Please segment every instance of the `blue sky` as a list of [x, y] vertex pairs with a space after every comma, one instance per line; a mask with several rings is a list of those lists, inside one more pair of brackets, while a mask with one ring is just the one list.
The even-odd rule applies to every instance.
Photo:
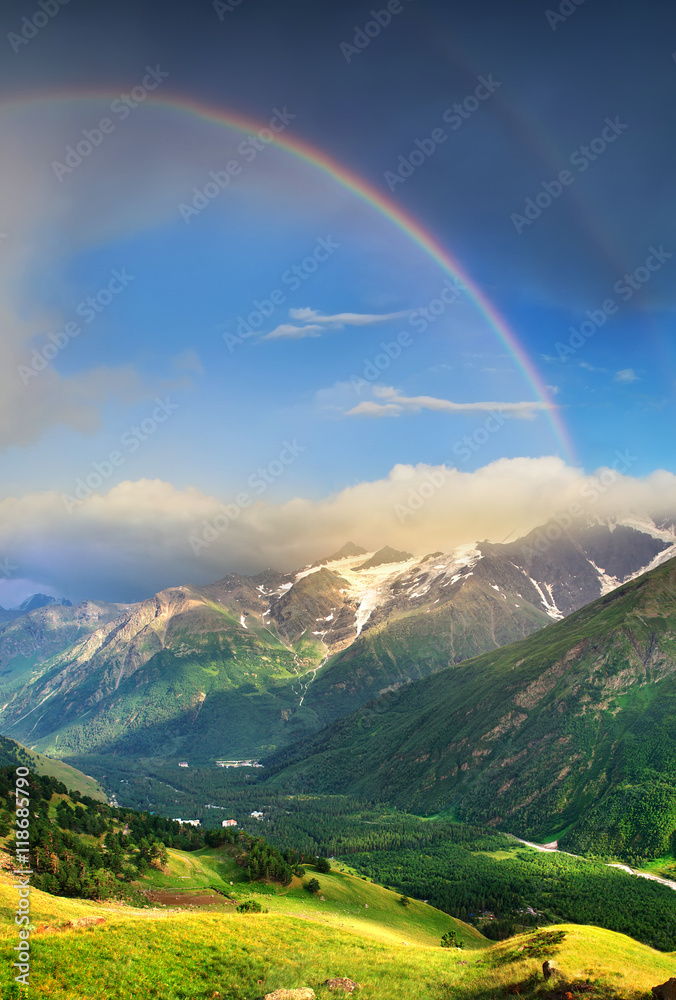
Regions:
[[[621, 453], [632, 456], [624, 474], [639, 479], [674, 469], [673, 208], [673, 95], [676, 88], [676, 22], [667, 3], [582, 5], [553, 30], [540, 3], [461, 5], [404, 0], [400, 14], [347, 63], [341, 49], [370, 18], [370, 7], [350, 2], [320, 12], [309, 2], [280, 6], [248, 0], [220, 18], [211, 4], [174, 3], [159, 19], [154, 5], [145, 2], [98, 9], [65, 8], [4, 62], [0, 74], [4, 190], [0, 206], [5, 367], [0, 542], [16, 571], [0, 585], [0, 604], [34, 585], [83, 597], [87, 587], [120, 601], [170, 582], [184, 563], [192, 580], [299, 556], [342, 532], [374, 534], [355, 514], [335, 514], [346, 489], [388, 481], [394, 468], [453, 467], [468, 476], [498, 462], [528, 460], [553, 482], [549, 457], [588, 476]], [[549, 389], [574, 447], [567, 455], [532, 384], [466, 293], [423, 330], [410, 317], [436, 299], [449, 276], [400, 228], [326, 173], [271, 144], [249, 161], [241, 152], [242, 133], [146, 101], [122, 119], [110, 102], [147, 78], [147, 66], [169, 74], [152, 92], [207, 103], [266, 123], [278, 108], [289, 112], [288, 134], [314, 145], [391, 197], [453, 253], [509, 324]], [[260, 498], [267, 521], [247, 511], [208, 567], [193, 560], [182, 527], [204, 503], [229, 503], [290, 441], [298, 454]], [[172, 536], [173, 562], [156, 553], [146, 580], [134, 560], [134, 526], [153, 513], [142, 483], [158, 480], [184, 497], [179, 513], [164, 493], [154, 516]], [[312, 538], [289, 549], [280, 534], [287, 505], [315, 505]], [[187, 220], [184, 205], [234, 158], [242, 167], [226, 189]], [[108, 115], [111, 131], [71, 172], [55, 170], [71, 147]], [[86, 561], [88, 546], [129, 550], [118, 570], [88, 576], [72, 553]], [[108, 97], [13, 104], [30, 90], [108, 91]], [[37, 372], [25, 373], [45, 347], [71, 322], [82, 329]], [[69, 511], [62, 498], [98, 469], [107, 471], [86, 502]], [[357, 391], [354, 379], [400, 337], [406, 347]], [[20, 29], [25, 6], [10, 1], [1, 14], [5, 36]], [[261, 309], [269, 314], [254, 333], [234, 341], [240, 321]], [[489, 525], [479, 517], [464, 530], [486, 538]], [[443, 532], [432, 519], [422, 532], [420, 544]], [[116, 508], [119, 484], [136, 499]]]

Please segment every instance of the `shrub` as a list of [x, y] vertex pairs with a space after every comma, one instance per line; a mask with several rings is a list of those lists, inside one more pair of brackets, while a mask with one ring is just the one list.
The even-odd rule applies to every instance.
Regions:
[[261, 905], [257, 900], [246, 900], [237, 906], [236, 912], [241, 913], [246, 913], [251, 912], [258, 913], [263, 912]]

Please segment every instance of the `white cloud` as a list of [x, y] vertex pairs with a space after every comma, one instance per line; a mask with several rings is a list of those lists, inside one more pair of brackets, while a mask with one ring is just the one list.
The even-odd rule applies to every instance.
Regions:
[[344, 326], [342, 325], [360, 326], [369, 325], [410, 316], [411, 310], [402, 311], [383, 314], [361, 314], [348, 312], [330, 315], [321, 315], [319, 311], [309, 308], [289, 309], [290, 318], [303, 321], [310, 321], [327, 325]]
[[614, 381], [624, 384], [628, 384], [636, 380], [639, 378], [631, 368], [627, 368], [616, 372], [614, 377]]
[[535, 411], [552, 409], [550, 405], [541, 401], [497, 402], [458, 402], [427, 396], [405, 397], [394, 387], [383, 387], [373, 386], [373, 394], [380, 402], [373, 400], [365, 400], [346, 412], [346, 416], [387, 417], [398, 417], [406, 413], [415, 413], [425, 410], [437, 412], [454, 413], [470, 412], [474, 411], [507, 413], [514, 417], [524, 419], [533, 419]]
[[312, 324], [302, 327], [286, 323], [280, 325], [263, 337], [264, 340], [285, 338], [290, 339], [302, 339], [308, 337], [319, 337], [324, 328], [320, 325]]
[[[179, 489], [163, 481], [122, 482], [104, 495], [93, 495], [69, 515], [59, 495], [53, 492], [27, 494], [0, 501], [0, 554], [17, 568], [13, 578], [36, 581], [36, 588], [78, 599], [87, 597], [122, 601], [144, 597], [165, 586], [214, 581], [230, 571], [255, 572], [267, 566], [289, 571], [341, 546], [348, 538], [373, 550], [387, 543], [420, 554], [482, 539], [501, 542], [506, 536], [517, 537], [576, 505], [587, 516], [676, 510], [676, 475], [658, 470], [642, 480], [607, 470], [589, 476], [556, 457], [502, 459], [471, 472], [440, 466], [396, 465], [385, 479], [357, 484], [317, 501], [299, 497], [277, 505], [264, 497], [238, 513], [227, 528], [216, 532], [215, 540], [195, 558], [189, 543], [190, 533], [200, 533], [221, 514], [219, 503], [231, 503], [244, 484], [234, 484], [229, 494], [216, 498], [193, 488]], [[430, 497], [402, 521], [395, 505], [408, 507], [415, 496]], [[0, 604], [5, 604], [0, 582]]]
[[409, 316], [411, 310], [382, 314], [341, 313], [330, 315], [322, 315], [318, 310], [314, 310], [308, 307], [288, 309], [290, 319], [304, 323], [304, 327], [289, 323], [281, 324], [271, 331], [263, 336], [262, 340], [279, 339], [302, 339], [306, 337], [318, 337], [325, 332], [338, 330], [346, 326], [365, 326]]

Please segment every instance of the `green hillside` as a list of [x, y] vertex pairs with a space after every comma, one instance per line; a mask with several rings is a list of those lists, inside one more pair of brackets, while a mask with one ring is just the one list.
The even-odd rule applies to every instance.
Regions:
[[[142, 753], [213, 760], [220, 757], [256, 755], [294, 737], [281, 737], [282, 730], [304, 733], [317, 725], [310, 712], [297, 712], [300, 695], [298, 677], [319, 663], [324, 651], [320, 643], [300, 638], [291, 648], [258, 622], [244, 628], [228, 608], [202, 603], [192, 623], [176, 622], [169, 641], [158, 652], [152, 652], [152, 635], [143, 638], [148, 658], [129, 676], [121, 676], [118, 661], [99, 651], [90, 656], [87, 648], [62, 654], [48, 662], [43, 673], [12, 702], [12, 713], [17, 716], [30, 704], [49, 695], [38, 723], [18, 721], [8, 728], [13, 734], [29, 736], [40, 751], [68, 756], [96, 751], [130, 755]], [[67, 682], [54, 691], [55, 678], [66, 675]], [[302, 718], [307, 715], [314, 724], [304, 729]], [[144, 654], [139, 640], [134, 650], [136, 657]], [[286, 721], [293, 715], [301, 717], [289, 726]]]
[[[594, 927], [565, 924], [537, 928], [493, 944], [476, 928], [418, 899], [356, 876], [345, 864], [332, 860], [329, 867], [291, 861], [277, 881], [260, 875], [260, 868], [283, 862], [281, 855], [262, 840], [234, 830], [203, 832], [147, 813], [137, 814], [69, 796], [50, 779], [31, 778], [35, 860], [30, 899], [30, 984], [33, 993], [61, 1000], [254, 1000], [277, 988], [311, 987], [319, 999], [332, 995], [322, 984], [329, 977], [346, 976], [360, 984], [358, 996], [375, 1000], [449, 1000], [497, 1000], [511, 994], [532, 1000], [548, 1000], [582, 992], [592, 1000], [640, 1000], [651, 985], [668, 979], [676, 955], [656, 951], [620, 934]], [[461, 867], [460, 856], [442, 858], [432, 847], [423, 851], [391, 853], [391, 859], [406, 881], [413, 871], [416, 892], [464, 882], [469, 887], [472, 877]], [[503, 837], [458, 828], [458, 835], [473, 837], [465, 852], [486, 875], [486, 891], [514, 891], [516, 871], [510, 867], [495, 875], [514, 849]], [[8, 857], [0, 850], [0, 940], [8, 953], [17, 937], [13, 919], [18, 900]], [[582, 903], [590, 891], [565, 876], [548, 887], [563, 897], [573, 892]], [[23, 996], [12, 981], [12, 965], [0, 964], [0, 995], [8, 1000]], [[628, 889], [630, 877], [598, 865], [597, 879]], [[541, 969], [544, 958], [556, 962], [556, 982], [544, 982]], [[1, 771], [4, 798], [11, 805], [12, 770]], [[11, 816], [3, 839], [6, 850], [11, 851]], [[95, 861], [106, 869], [80, 876]], [[386, 829], [376, 827], [375, 838], [389, 840]], [[656, 903], [669, 891], [654, 885]], [[605, 893], [610, 911], [620, 899]], [[492, 917], [484, 914], [481, 927], [491, 928]], [[528, 852], [536, 863], [554, 860]], [[551, 882], [546, 866], [537, 881]], [[590, 878], [589, 865], [577, 874]], [[648, 904], [643, 917], [655, 916]], [[187, 851], [175, 846], [185, 840]]]
[[253, 577], [231, 574], [205, 587], [173, 586], [133, 605], [105, 605], [87, 601], [75, 608], [37, 609], [0, 628], [0, 726], [3, 732], [52, 756], [112, 755], [129, 757], [150, 756], [208, 764], [219, 758], [250, 758], [272, 753], [352, 713], [375, 697], [531, 635], [600, 594], [606, 574], [623, 580], [646, 565], [669, 544], [649, 530], [579, 522], [542, 555], [530, 535], [514, 543], [465, 545], [449, 553], [433, 552], [419, 558], [387, 547], [365, 558], [350, 544], [330, 562], [286, 574], [267, 570]]
[[[58, 1000], [235, 1000], [253, 1000], [277, 988], [310, 986], [319, 998], [334, 996], [322, 984], [328, 977], [348, 976], [360, 984], [358, 996], [368, 1000], [481, 1000], [497, 1000], [511, 994], [531, 999], [552, 996], [552, 984], [543, 982], [541, 968], [544, 958], [554, 960], [561, 974], [557, 982], [561, 997], [569, 985], [592, 1000], [638, 1000], [673, 973], [675, 955], [663, 955], [626, 937], [600, 928], [558, 925], [555, 930], [533, 932], [487, 948], [446, 949], [416, 939], [432, 930], [414, 909], [410, 914], [409, 933], [401, 936], [390, 925], [373, 923], [370, 934], [365, 921], [358, 927], [346, 921], [344, 912], [312, 910], [313, 901], [306, 902], [304, 912], [276, 910], [259, 914], [238, 914], [232, 906], [219, 912], [192, 912], [173, 909], [136, 910], [109, 904], [63, 899], [34, 890], [31, 895], [32, 916], [31, 991]], [[0, 940], [10, 949], [16, 936], [9, 919], [17, 903], [8, 875], [0, 874], [0, 912], [7, 920], [0, 925]], [[1, 963], [0, 988], [8, 1000], [16, 996], [9, 963]]]
[[103, 802], [107, 801], [107, 797], [99, 782], [68, 764], [58, 759], [50, 758], [29, 749], [6, 737], [0, 736], [0, 767], [13, 767], [17, 765], [27, 766], [34, 774], [50, 776], [61, 782], [69, 788], [77, 791], [81, 794]]
[[[227, 894], [228, 900], [220, 900], [219, 906], [237, 905], [246, 900], [258, 899], [269, 912], [304, 918], [309, 916], [318, 923], [340, 922], [342, 926], [357, 930], [363, 935], [385, 941], [407, 942], [412, 945], [437, 946], [445, 932], [453, 931], [466, 948], [485, 948], [489, 943], [475, 928], [421, 901], [412, 899], [404, 907], [400, 901], [401, 894], [349, 873], [346, 866], [333, 862], [331, 873], [321, 874], [311, 865], [304, 865], [304, 877], [294, 877], [288, 886], [247, 882], [244, 871], [226, 850], [205, 848], [191, 853], [170, 849], [168, 862], [163, 871], [151, 870], [139, 881], [143, 888], [158, 892], [158, 898], [175, 898], [171, 891], [190, 894], [215, 890]], [[321, 887], [317, 893], [311, 895], [303, 885], [315, 877]]]
[[674, 560], [522, 641], [448, 669], [378, 699], [322, 733], [283, 752], [270, 761], [278, 782], [290, 790], [337, 792], [366, 795], [424, 813], [453, 810], [457, 816], [529, 836], [553, 839], [558, 833], [567, 849], [588, 850], [638, 860], [670, 853], [676, 826], [676, 564]]
[[398, 614], [363, 634], [347, 649], [330, 660], [309, 689], [304, 705], [313, 710], [325, 724], [347, 715], [373, 698], [436, 672], [442, 668], [520, 639], [545, 626], [550, 620], [544, 612], [522, 602], [519, 615], [514, 610], [514, 602], [522, 599], [515, 593], [505, 590], [505, 600], [499, 600], [488, 582], [473, 582], [458, 593], [452, 603]]
[[[352, 712], [378, 694], [529, 634], [551, 621], [525, 574], [497, 555], [471, 572], [465, 558], [437, 567], [438, 553], [388, 571], [389, 561], [360, 564], [360, 555], [352, 556], [351, 582], [326, 566], [290, 577], [268, 571], [251, 578], [233, 575], [204, 588], [172, 587], [113, 616], [108, 607], [90, 612], [86, 629], [47, 631], [43, 621], [15, 623], [0, 635], [0, 695], [2, 731], [49, 754], [184, 757], [205, 763], [224, 757], [252, 758], [289, 744]], [[357, 628], [360, 602], [381, 593]]]

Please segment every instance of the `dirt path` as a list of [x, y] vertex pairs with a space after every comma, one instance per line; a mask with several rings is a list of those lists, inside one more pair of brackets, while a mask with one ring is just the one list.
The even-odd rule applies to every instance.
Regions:
[[[621, 863], [607, 863], [607, 867], [617, 868], [637, 877], [645, 878], [659, 883], [673, 890], [676, 890], [676, 882], [648, 873], [639, 871]], [[507, 835], [523, 844], [542, 852], [551, 853], [561, 853], [571, 857], [583, 859], [582, 856], [559, 850], [556, 841], [543, 845], [538, 844], [524, 840], [511, 834]]]

